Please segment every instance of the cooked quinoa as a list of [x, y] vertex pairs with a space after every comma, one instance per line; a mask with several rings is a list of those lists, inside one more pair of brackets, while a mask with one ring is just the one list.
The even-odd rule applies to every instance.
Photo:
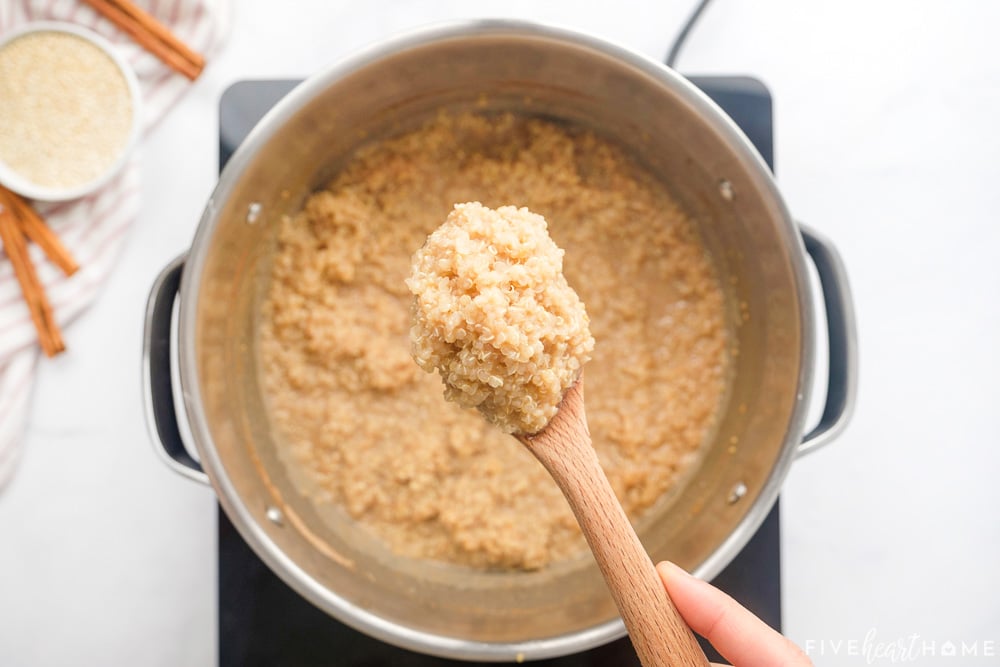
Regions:
[[471, 113], [441, 116], [415, 130], [371, 143], [357, 152], [327, 186], [310, 197], [300, 212], [281, 221], [262, 317], [259, 350], [268, 410], [282, 459], [307, 496], [318, 505], [346, 513], [402, 557], [430, 559], [473, 567], [535, 569], [586, 551], [572, 512], [551, 478], [525, 447], [474, 412], [444, 399], [439, 376], [421, 371], [409, 355], [412, 296], [406, 286], [413, 255], [459, 202], [477, 201], [494, 208], [515, 202], [545, 217], [552, 240], [566, 251], [562, 272], [586, 305], [595, 346], [586, 368], [588, 424], [601, 464], [629, 516], [636, 521], [695, 464], [714, 427], [727, 382], [727, 337], [722, 289], [694, 225], [663, 186], [613, 144], [591, 132], [538, 119]]
[[411, 354], [424, 371], [439, 373], [444, 382], [445, 398], [465, 407], [478, 409], [489, 421], [509, 433], [534, 433], [540, 431], [555, 413], [564, 393], [575, 381], [594, 348], [585, 307], [562, 273], [564, 252], [550, 238], [545, 219], [523, 207], [504, 206], [494, 210], [476, 202], [456, 205], [442, 226], [433, 232], [414, 256], [413, 267], [406, 284], [414, 296]]

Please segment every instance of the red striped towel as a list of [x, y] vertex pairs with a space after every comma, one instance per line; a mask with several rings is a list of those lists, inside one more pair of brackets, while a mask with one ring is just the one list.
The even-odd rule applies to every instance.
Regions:
[[[58, 323], [64, 328], [91, 304], [113, 268], [126, 231], [139, 215], [141, 169], [138, 157], [133, 157], [116, 179], [95, 194], [76, 201], [38, 206], [39, 210], [74, 255], [81, 269], [69, 279], [43, 258], [39, 249], [31, 245], [30, 252], [53, 306]], [[36, 334], [7, 256], [0, 253], [0, 488], [13, 472], [27, 416], [35, 366], [39, 357]], [[0, 4], [0, 35], [29, 21], [44, 20], [67, 21], [93, 29], [116, 46], [135, 70], [142, 90], [144, 130], [147, 134], [188, 89], [190, 82], [160, 62], [109, 21], [78, 0], [3, 0]], [[137, 0], [137, 4], [168, 26], [182, 41], [205, 56], [209, 63], [225, 41], [230, 25], [230, 0]], [[67, 353], [72, 354], [72, 340]]]

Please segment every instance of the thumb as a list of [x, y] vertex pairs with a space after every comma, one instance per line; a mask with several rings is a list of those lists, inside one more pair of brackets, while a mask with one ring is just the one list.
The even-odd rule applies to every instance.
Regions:
[[796, 645], [763, 622], [728, 595], [708, 583], [695, 578], [674, 563], [662, 562], [656, 567], [671, 599], [692, 630], [706, 638], [724, 657], [737, 667], [772, 667], [779, 665], [790, 667], [805, 667], [811, 665], [811, 661]]

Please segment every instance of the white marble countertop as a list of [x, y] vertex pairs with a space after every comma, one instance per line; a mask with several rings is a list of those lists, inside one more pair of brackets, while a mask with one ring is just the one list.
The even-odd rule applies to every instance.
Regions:
[[[678, 65], [687, 74], [753, 74], [767, 83], [775, 97], [777, 178], [794, 214], [833, 239], [844, 255], [854, 287], [862, 356], [859, 401], [854, 422], [837, 443], [793, 465], [782, 495], [785, 631], [824, 665], [890, 664], [891, 658], [865, 654], [864, 644], [906, 642], [912, 664], [1000, 665], [1000, 498], [996, 379], [998, 375], [1000, 204], [1000, 59], [995, 48], [1000, 5], [973, 0], [806, 3], [791, 1], [716, 0], [697, 27]], [[239, 2], [229, 46], [142, 147], [144, 207], [114, 274], [94, 307], [65, 333], [70, 352], [41, 365], [21, 467], [0, 498], [0, 664], [14, 666], [73, 665], [213, 665], [215, 658], [215, 500], [211, 491], [170, 473], [151, 450], [143, 420], [139, 377], [142, 318], [147, 291], [159, 268], [187, 247], [216, 177], [217, 100], [229, 83], [246, 78], [302, 77], [356, 48], [401, 30], [444, 18], [505, 15], [555, 22], [599, 34], [654, 57], [661, 58], [692, 3], [486, 1], [358, 2]], [[949, 641], [977, 648], [978, 657], [943, 658]]]

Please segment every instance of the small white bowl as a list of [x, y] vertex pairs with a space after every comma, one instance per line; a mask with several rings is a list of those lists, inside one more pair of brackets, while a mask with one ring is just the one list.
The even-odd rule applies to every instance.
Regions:
[[48, 32], [58, 32], [70, 34], [85, 40], [102, 51], [113, 61], [124, 77], [131, 100], [131, 127], [124, 146], [115, 160], [101, 175], [86, 183], [65, 188], [43, 186], [29, 180], [11, 168], [0, 158], [0, 184], [30, 199], [45, 201], [64, 201], [80, 198], [101, 188], [120, 171], [137, 143], [141, 127], [141, 93], [135, 73], [111, 43], [92, 31], [71, 23], [48, 21], [39, 21], [26, 24], [0, 37], [0, 52], [9, 43], [28, 34]]

